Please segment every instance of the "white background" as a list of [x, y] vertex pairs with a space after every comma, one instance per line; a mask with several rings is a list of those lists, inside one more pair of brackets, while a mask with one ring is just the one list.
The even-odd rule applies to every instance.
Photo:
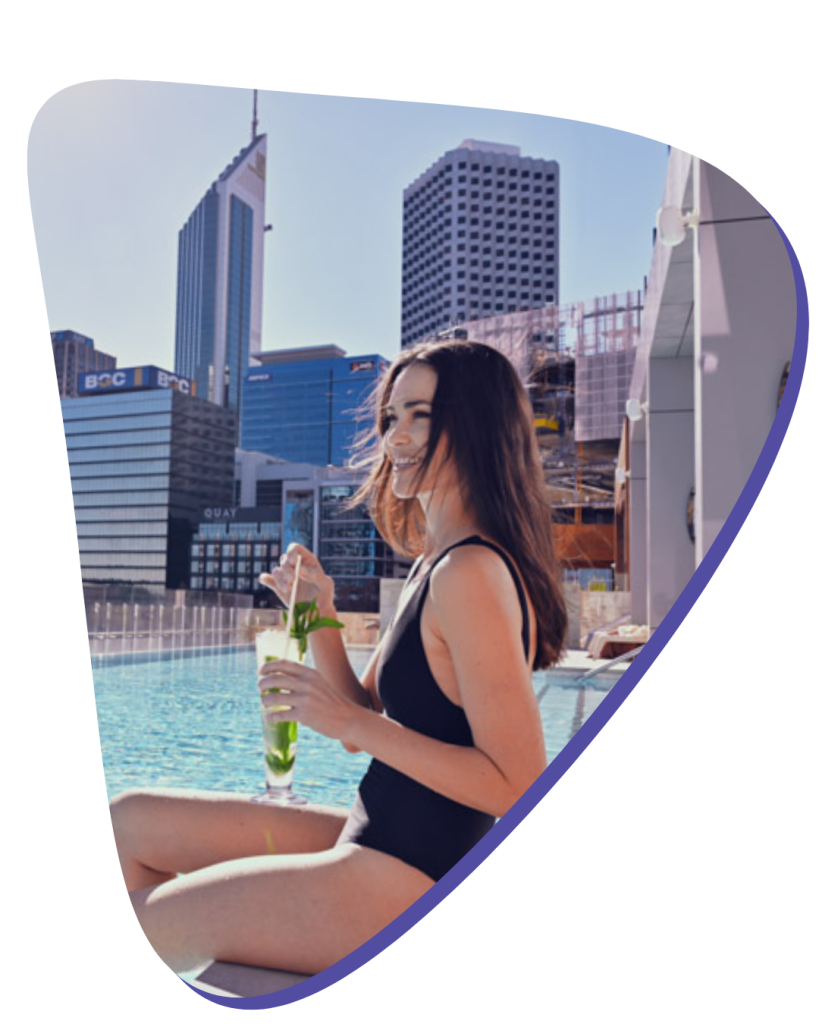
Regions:
[[[57, 90], [90, 78], [150, 79], [499, 107], [591, 121], [660, 139], [707, 159], [744, 185], [779, 221], [798, 255], [810, 289], [816, 266], [814, 109], [807, 99], [812, 39], [792, 2], [778, 3], [765, 20], [742, 21], [715, 3], [576, 5], [571, 16], [544, 5], [527, 9], [436, 2], [402, 6], [313, 3], [298, 15], [288, 6], [247, 2], [233, 9], [200, 3], [76, 4], [28, 6], [4, 18], [3, 333], [4, 631], [12, 652], [4, 659], [2, 741], [4, 999], [16, 1021], [76, 1013], [93, 1020], [217, 1020], [232, 1012], [189, 992], [158, 960], [139, 931], [123, 890], [108, 820], [87, 648], [68, 471], [26, 184], [26, 136], [39, 107]], [[816, 861], [815, 819], [817, 679], [815, 380], [810, 361], [788, 436], [761, 497], [709, 588], [644, 680], [575, 766], [501, 848], [421, 924], [356, 974], [305, 1001], [266, 1012], [283, 1021], [491, 1019], [511, 1016], [558, 1021], [816, 1020], [815, 967]]]

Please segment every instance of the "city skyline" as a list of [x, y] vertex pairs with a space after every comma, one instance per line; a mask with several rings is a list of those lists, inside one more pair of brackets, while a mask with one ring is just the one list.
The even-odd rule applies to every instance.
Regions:
[[[259, 92], [259, 130], [268, 136], [267, 214], [273, 230], [266, 235], [261, 349], [266, 350], [335, 343], [354, 356], [377, 350], [392, 359], [400, 348], [402, 193], [442, 153], [469, 137], [519, 146], [527, 155], [559, 162], [562, 182], [561, 301], [640, 288], [649, 267], [654, 214], [661, 201], [667, 146], [642, 137], [581, 122], [510, 112], [392, 101]], [[64, 89], [43, 106], [31, 130], [29, 172], [33, 216], [51, 330], [72, 329], [88, 335], [123, 366], [149, 364], [173, 368], [177, 233], [206, 189], [251, 138], [252, 90], [133, 82], [93, 82]]]

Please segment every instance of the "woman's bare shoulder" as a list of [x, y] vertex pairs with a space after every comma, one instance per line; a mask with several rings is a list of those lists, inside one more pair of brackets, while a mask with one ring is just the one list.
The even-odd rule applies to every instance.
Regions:
[[[521, 576], [514, 561], [502, 546], [492, 541], [493, 548], [485, 544], [465, 544], [451, 550], [436, 565], [431, 578], [446, 578], [451, 581], [460, 581], [475, 582], [483, 578], [495, 580], [506, 578], [514, 585], [509, 563], [515, 567], [516, 573]], [[506, 555], [506, 559], [500, 554], [501, 550]]]
[[[462, 632], [469, 637], [469, 643], [481, 646], [483, 640], [497, 642], [500, 630], [511, 642], [517, 644], [524, 624], [521, 598], [509, 566], [497, 551], [483, 545], [465, 545], [450, 552], [436, 566], [431, 576], [429, 592], [432, 630], [445, 644]], [[524, 602], [531, 631], [535, 612], [524, 585]], [[530, 644], [529, 665], [535, 652], [534, 645]]]
[[484, 545], [472, 544], [459, 547], [451, 551], [435, 565], [430, 577], [430, 600], [439, 608], [481, 605], [493, 607], [500, 605], [520, 608], [517, 589], [508, 565], [497, 551]]

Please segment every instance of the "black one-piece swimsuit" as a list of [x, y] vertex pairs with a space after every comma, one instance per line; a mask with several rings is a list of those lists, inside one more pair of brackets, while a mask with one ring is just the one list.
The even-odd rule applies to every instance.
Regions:
[[[493, 827], [495, 817], [447, 798], [374, 758], [360, 784], [356, 799], [337, 843], [350, 842], [390, 854], [418, 869], [437, 882]], [[464, 746], [475, 745], [465, 712], [444, 695], [430, 671], [421, 638], [421, 615], [433, 567], [452, 549], [464, 545], [478, 544], [491, 548], [502, 557], [514, 579], [523, 611], [523, 645], [528, 656], [529, 642], [529, 622], [523, 587], [513, 563], [501, 548], [475, 535], [447, 548], [431, 566], [391, 626], [379, 662], [375, 683], [387, 716], [406, 727], [443, 742]]]

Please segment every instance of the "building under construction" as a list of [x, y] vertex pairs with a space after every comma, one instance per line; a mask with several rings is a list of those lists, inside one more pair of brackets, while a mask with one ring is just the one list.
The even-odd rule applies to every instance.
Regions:
[[559, 306], [554, 305], [467, 322], [442, 333], [439, 337], [459, 337], [489, 344], [504, 352], [517, 368], [530, 396], [544, 475], [553, 505], [559, 556], [568, 570], [608, 570], [622, 568], [624, 540], [622, 526], [615, 514], [615, 473], [642, 313], [642, 293], [638, 291]]

